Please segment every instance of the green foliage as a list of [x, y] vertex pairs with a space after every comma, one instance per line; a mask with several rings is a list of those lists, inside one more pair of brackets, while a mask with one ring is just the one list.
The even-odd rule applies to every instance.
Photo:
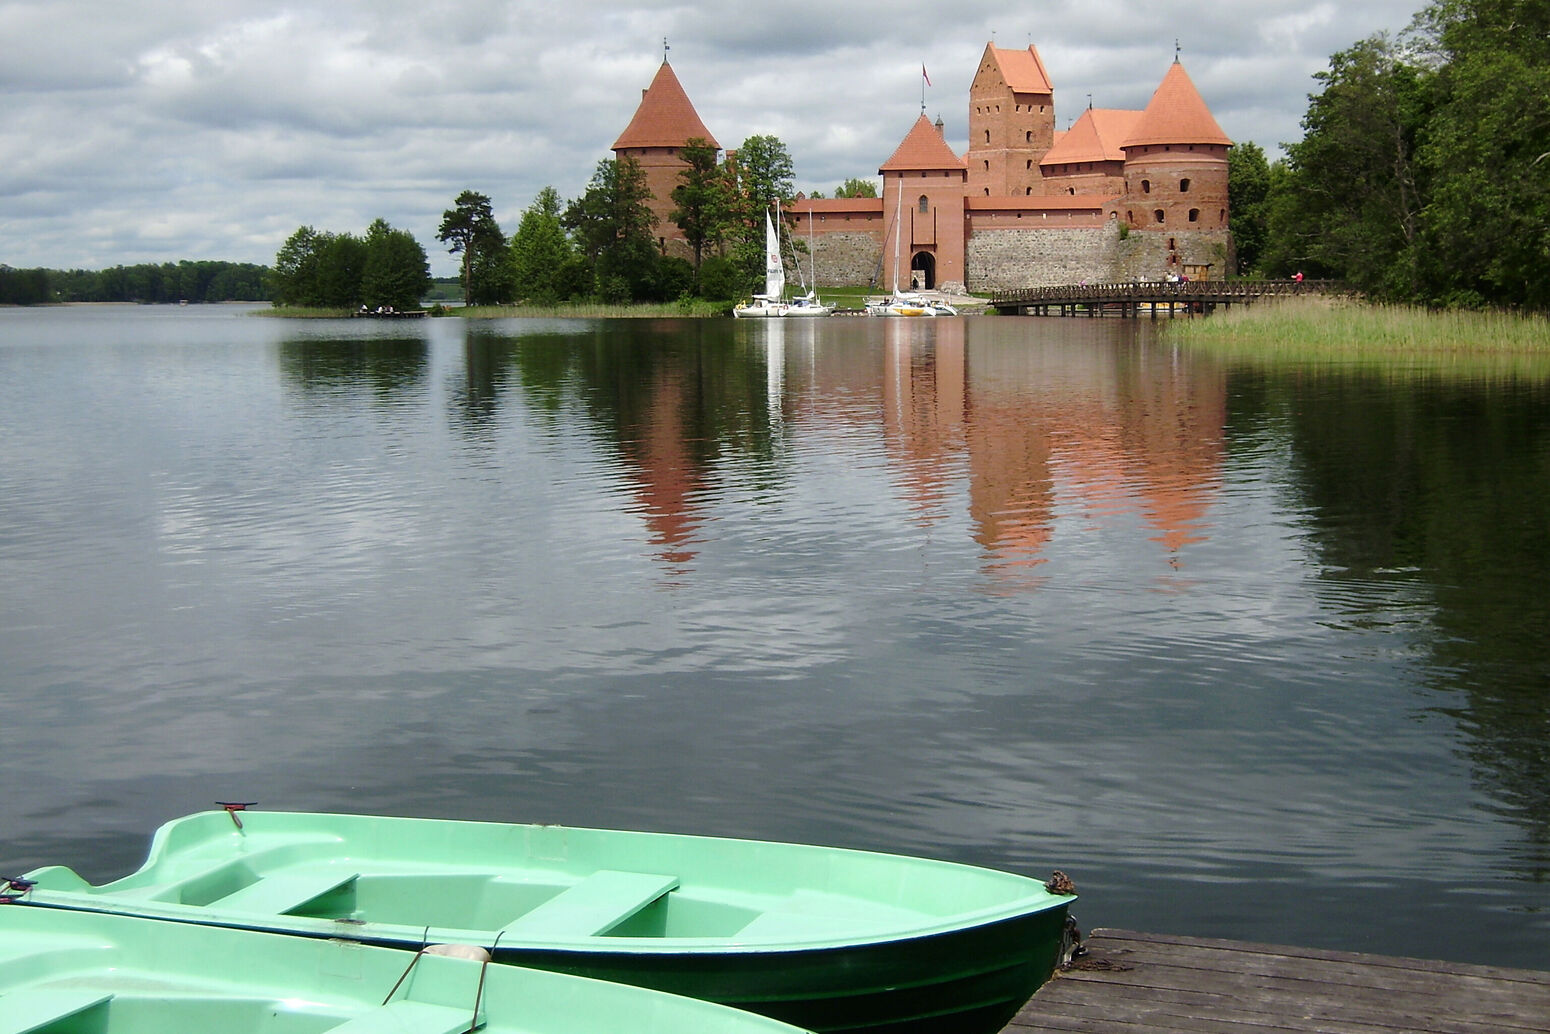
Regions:
[[270, 274], [271, 296], [276, 307], [350, 309], [385, 306], [401, 309], [416, 308], [431, 283], [425, 251], [408, 231], [395, 230], [380, 218], [371, 224], [364, 239], [348, 233], [325, 232], [303, 225], [281, 246]]
[[[1271, 169], [1263, 269], [1282, 275], [1295, 270], [1346, 279], [1379, 298], [1434, 305], [1550, 308], [1550, 279], [1543, 274], [1550, 259], [1550, 193], [1543, 188], [1550, 171], [1550, 6], [1539, 0], [1437, 0], [1421, 12], [1403, 46], [1378, 35], [1334, 56], [1304, 119], [1304, 140], [1289, 146], [1285, 170]], [[1234, 231], [1240, 213], [1233, 199]]]
[[1426, 12], [1440, 66], [1437, 107], [1420, 153], [1432, 184], [1425, 211], [1424, 271], [1432, 300], [1468, 304], [1471, 300], [1543, 310], [1550, 308], [1550, 278], [1544, 274], [1550, 259], [1550, 134], [1550, 5], [1509, 0], [1444, 0]]
[[1230, 231], [1237, 250], [1238, 273], [1249, 274], [1257, 271], [1268, 233], [1270, 170], [1263, 149], [1250, 141], [1232, 146], [1228, 153]]
[[768, 135], [755, 135], [745, 140], [736, 155], [737, 172], [742, 194], [756, 213], [766, 210], [777, 200], [783, 201], [790, 198], [794, 192], [794, 169], [792, 160], [784, 144], [778, 138]]
[[567, 207], [561, 222], [572, 233], [574, 242], [592, 270], [595, 295], [608, 303], [653, 298], [657, 246], [654, 235], [655, 219], [649, 206], [650, 194], [643, 171], [633, 158], [600, 161], [586, 192]]
[[778, 138], [767, 135], [756, 135], [745, 140], [737, 152], [735, 165], [731, 167], [728, 241], [731, 259], [739, 268], [745, 281], [751, 284], [762, 279], [764, 266], [765, 215], [777, 200], [784, 202], [794, 193], [793, 164], [785, 146]]
[[741, 298], [751, 290], [751, 283], [744, 270], [729, 258], [722, 256], [712, 256], [703, 262], [699, 271], [699, 288], [701, 296], [707, 299], [721, 301], [733, 301]]
[[876, 182], [872, 179], [849, 178], [836, 189], [835, 198], [875, 198], [879, 196]]
[[562, 202], [554, 188], [545, 186], [524, 213], [510, 245], [516, 298], [545, 305], [586, 293], [584, 285], [578, 289], [574, 281], [567, 283], [565, 276], [568, 264], [573, 265], [574, 251], [561, 223]]
[[728, 215], [728, 200], [723, 179], [718, 168], [717, 150], [702, 138], [691, 138], [680, 151], [680, 156], [688, 165], [679, 174], [680, 183], [672, 191], [671, 198], [676, 207], [670, 217], [683, 233], [694, 254], [694, 269], [699, 269], [706, 244], [719, 242], [725, 232]]
[[1346, 279], [1378, 298], [1412, 298], [1416, 288], [1412, 272], [1423, 199], [1416, 150], [1430, 107], [1429, 73], [1386, 37], [1378, 34], [1331, 58], [1330, 69], [1315, 76], [1325, 88], [1312, 98], [1304, 123], [1305, 139], [1288, 147], [1288, 199], [1273, 207], [1276, 261], [1311, 274]]
[[417, 308], [432, 284], [427, 257], [423, 248], [409, 232], [394, 229], [379, 217], [368, 229], [365, 243], [366, 251], [361, 280], [361, 303], [369, 308], [386, 307], [402, 310]]
[[30, 305], [47, 303], [54, 300], [51, 291], [48, 270], [40, 269], [17, 270], [0, 264], [0, 305]]
[[361, 305], [361, 288], [366, 256], [365, 241], [348, 233], [325, 235], [317, 254], [316, 281], [318, 304], [324, 307], [353, 309]]
[[326, 234], [319, 234], [312, 226], [302, 226], [286, 240], [277, 254], [270, 276], [270, 289], [273, 302], [276, 306], [314, 307], [323, 305], [318, 287], [318, 275], [319, 252]]
[[462, 255], [462, 278], [466, 304], [498, 304], [511, 301], [515, 292], [514, 278], [505, 236], [493, 215], [490, 197], [472, 190], [463, 190], [455, 200], [455, 207], [445, 211], [438, 232], [438, 240], [448, 245], [449, 252]]
[[651, 296], [646, 300], [665, 301], [687, 297], [693, 293], [696, 278], [694, 268], [688, 260], [674, 256], [661, 256], [657, 258], [653, 272]]

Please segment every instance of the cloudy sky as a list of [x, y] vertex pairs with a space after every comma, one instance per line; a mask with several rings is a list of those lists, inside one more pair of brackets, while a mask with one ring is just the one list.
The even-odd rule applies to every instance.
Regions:
[[965, 150], [969, 82], [987, 41], [1009, 48], [1036, 44], [1056, 87], [1057, 127], [1063, 129], [1088, 105], [1142, 109], [1173, 59], [1174, 47], [1228, 136], [1276, 152], [1297, 136], [1314, 75], [1335, 52], [1377, 31], [1399, 32], [1425, 0], [1258, 0], [1048, 0], [1038, 3], [983, 0], [904, 4], [874, 0], [708, 3], [626, 0], [136, 0], [0, 0], [0, 262], [16, 267], [86, 268], [203, 258], [266, 263], [299, 225], [360, 233], [377, 216], [413, 233], [427, 249], [436, 275], [453, 275], [457, 265], [434, 238], [442, 213], [466, 187], [488, 194], [508, 233], [541, 187], [552, 184], [567, 199], [577, 196], [628, 121], [669, 44], [672, 65], [703, 119], [724, 147], [756, 134], [778, 135], [794, 158], [798, 188], [828, 192], [849, 176], [873, 176], [920, 112], [923, 64], [930, 75], [926, 111], [945, 120], [949, 142]]

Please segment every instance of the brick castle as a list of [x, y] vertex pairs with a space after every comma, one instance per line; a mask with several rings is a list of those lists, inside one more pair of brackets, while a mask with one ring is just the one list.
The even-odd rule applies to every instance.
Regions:
[[[931, 122], [923, 112], [879, 170], [883, 184], [882, 198], [798, 199], [790, 210], [798, 237], [811, 238], [819, 283], [893, 285], [896, 242], [899, 255], [898, 285], [971, 290], [1172, 276], [1222, 278], [1232, 267], [1232, 243], [1228, 228], [1228, 149], [1231, 145], [1179, 61], [1174, 60], [1144, 111], [1087, 108], [1065, 133], [1055, 130], [1054, 88], [1036, 48], [1005, 49], [989, 44], [969, 90], [969, 150], [961, 157], [946, 143], [942, 121]], [[681, 233], [669, 218], [672, 191], [685, 164], [678, 153], [688, 140], [699, 137], [720, 149], [665, 59], [612, 151], [640, 163], [652, 192], [659, 240], [665, 251], [683, 247]]]

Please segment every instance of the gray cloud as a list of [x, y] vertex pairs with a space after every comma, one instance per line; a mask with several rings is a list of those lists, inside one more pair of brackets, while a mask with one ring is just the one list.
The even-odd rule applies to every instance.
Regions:
[[10, 43], [0, 70], [0, 261], [14, 266], [89, 267], [198, 257], [265, 262], [298, 225], [359, 232], [378, 216], [417, 235], [441, 275], [456, 268], [433, 237], [442, 212], [465, 187], [487, 192], [508, 231], [543, 185], [576, 197], [631, 116], [669, 41], [674, 67], [709, 129], [728, 147], [758, 132], [779, 135], [794, 157], [799, 188], [828, 191], [849, 176], [873, 176], [920, 112], [923, 64], [932, 78], [924, 100], [960, 151], [966, 146], [967, 88], [984, 45], [1038, 46], [1057, 88], [1057, 118], [1063, 128], [1086, 106], [1143, 107], [1180, 45], [1186, 66], [1228, 135], [1275, 150], [1298, 136], [1307, 96], [1331, 54], [1376, 31], [1404, 29], [1421, 0], [1382, 0], [1336, 9], [1333, 3], [1101, 0], [1018, 7], [978, 0], [906, 13], [878, 0], [768, 4], [501, 0], [296, 2], [280, 6], [236, 0], [152, 0], [136, 5], [75, 2], [0, 4], [0, 36]]

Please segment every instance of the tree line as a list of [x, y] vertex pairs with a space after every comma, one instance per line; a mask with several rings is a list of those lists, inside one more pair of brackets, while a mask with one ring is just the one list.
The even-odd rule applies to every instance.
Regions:
[[0, 304], [26, 305], [68, 302], [198, 303], [236, 301], [261, 301], [269, 298], [265, 266], [246, 263], [186, 260], [176, 263], [121, 265], [98, 271], [83, 270], [15, 269], [0, 264]]
[[1332, 56], [1302, 122], [1303, 140], [1285, 145], [1286, 157], [1270, 165], [1255, 144], [1238, 145], [1230, 154], [1231, 225], [1241, 269], [1269, 276], [1308, 275], [1346, 280], [1376, 299], [1433, 306], [1501, 307], [1540, 311], [1550, 308], [1550, 23], [1550, 5], [1541, 0], [1434, 0], [1396, 39], [1380, 33]]
[[432, 282], [426, 252], [410, 232], [393, 228], [381, 218], [374, 220], [361, 237], [347, 232], [322, 231], [303, 225], [286, 240], [278, 252], [268, 279], [274, 305], [312, 308], [409, 310], [417, 308]]
[[[685, 165], [672, 192], [670, 220], [681, 230], [689, 256], [667, 254], [650, 204], [651, 195], [642, 166], [629, 156], [600, 160], [582, 196], [565, 202], [553, 187], [545, 187], [522, 214], [515, 232], [508, 238], [493, 217], [489, 196], [471, 190], [462, 193], [444, 217], [437, 237], [462, 258], [462, 279], [468, 304], [668, 301], [690, 296], [726, 301], [746, 294], [764, 275], [764, 215], [776, 200], [787, 201], [794, 195], [793, 164], [785, 145], [776, 137], [761, 134], [746, 139], [733, 157], [724, 158], [705, 139], [690, 139], [679, 153]], [[869, 181], [849, 180], [838, 189], [841, 196], [875, 196], [875, 188]]]

